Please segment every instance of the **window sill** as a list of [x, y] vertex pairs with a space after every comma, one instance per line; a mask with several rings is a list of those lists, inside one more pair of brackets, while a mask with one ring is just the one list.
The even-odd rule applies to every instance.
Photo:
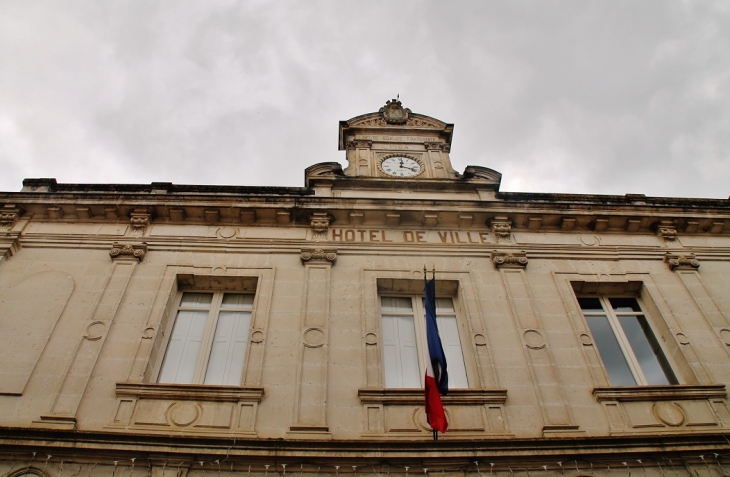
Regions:
[[720, 398], [725, 398], [727, 395], [726, 386], [722, 384], [716, 385], [661, 385], [639, 386], [611, 387], [601, 387], [593, 389], [593, 394], [599, 402], [604, 401], [652, 401], [675, 400], [690, 400]]
[[132, 397], [140, 399], [155, 399], [227, 402], [260, 402], [264, 393], [264, 389], [260, 387], [221, 386], [190, 384], [148, 384], [116, 383], [116, 397]]
[[[367, 404], [377, 403], [382, 404], [421, 405], [424, 403], [424, 390], [420, 388], [392, 388], [390, 389], [358, 389], [358, 395], [362, 403]], [[446, 405], [472, 405], [495, 404], [504, 404], [507, 397], [507, 389], [452, 389], [447, 396], [442, 396], [442, 402]]]

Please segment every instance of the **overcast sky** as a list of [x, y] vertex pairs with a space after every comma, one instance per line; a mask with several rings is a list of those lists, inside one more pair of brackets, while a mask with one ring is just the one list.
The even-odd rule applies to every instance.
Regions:
[[1, 0], [0, 5], [0, 190], [17, 191], [28, 177], [55, 177], [59, 182], [150, 183], [303, 186], [303, 169], [316, 162], [345, 161], [344, 151], [337, 151], [338, 121], [377, 110], [396, 93], [409, 109], [456, 125], [450, 159], [458, 171], [471, 164], [489, 167], [504, 174], [501, 190], [727, 198], [730, 193], [730, 1], [392, 1], [229, 1], [142, 0], [113, 1]]

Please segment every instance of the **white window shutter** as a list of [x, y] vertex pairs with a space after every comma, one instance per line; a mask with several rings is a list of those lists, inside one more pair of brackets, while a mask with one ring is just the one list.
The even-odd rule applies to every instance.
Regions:
[[218, 320], [205, 379], [203, 384], [226, 385], [240, 385], [241, 377], [251, 318], [251, 312], [243, 312], [221, 311]]
[[171, 383], [188, 384], [193, 382], [196, 363], [204, 334], [209, 311], [179, 311], [175, 323], [169, 342], [158, 381], [162, 383]]
[[412, 317], [383, 315], [382, 321], [383, 346], [385, 374], [385, 386], [391, 388], [419, 388], [421, 384], [415, 328]]

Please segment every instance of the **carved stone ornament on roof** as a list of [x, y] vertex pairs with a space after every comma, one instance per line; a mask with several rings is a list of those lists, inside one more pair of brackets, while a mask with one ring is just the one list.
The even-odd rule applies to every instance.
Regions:
[[325, 212], [315, 212], [309, 216], [310, 222], [310, 226], [313, 232], [312, 238], [316, 240], [320, 240], [327, 239], [328, 235], [328, 231], [330, 224], [333, 220], [333, 217]]
[[328, 262], [334, 264], [337, 258], [337, 254], [335, 249], [303, 249], [302, 248], [300, 258], [303, 264], [311, 261]]
[[115, 242], [112, 247], [109, 253], [111, 258], [114, 260], [134, 260], [141, 261], [144, 257], [147, 251], [147, 243], [123, 243]]
[[373, 140], [368, 140], [356, 139], [354, 140], [349, 140], [346, 145], [347, 149], [366, 148], [368, 149], [372, 147]]
[[692, 252], [686, 255], [682, 255], [667, 253], [665, 256], [665, 261], [669, 266], [672, 271], [681, 270], [696, 270], [700, 267], [700, 262]]
[[[500, 183], [502, 177], [500, 173], [491, 169], [485, 167], [469, 165], [465, 169], [463, 176], [465, 179], [484, 180], [492, 182]], [[493, 220], [493, 223], [498, 222], [496, 216]]]
[[20, 214], [20, 210], [11, 206], [7, 206], [0, 210], [0, 228], [10, 229], [19, 220]]
[[496, 268], [526, 268], [528, 261], [525, 251], [515, 252], [501, 252], [495, 249], [491, 254], [491, 258]]
[[401, 102], [397, 99], [393, 99], [386, 102], [386, 105], [379, 110], [387, 124], [403, 125], [407, 123], [412, 110], [407, 108], [403, 108]]

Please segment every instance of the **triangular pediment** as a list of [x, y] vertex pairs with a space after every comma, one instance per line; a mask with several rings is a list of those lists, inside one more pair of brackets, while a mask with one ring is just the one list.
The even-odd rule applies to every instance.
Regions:
[[409, 114], [405, 124], [389, 124], [380, 112], [374, 112], [355, 117], [343, 123], [349, 128], [419, 128], [417, 129], [429, 128], [439, 130], [443, 130], [448, 124], [431, 117], [425, 115], [412, 113]]

